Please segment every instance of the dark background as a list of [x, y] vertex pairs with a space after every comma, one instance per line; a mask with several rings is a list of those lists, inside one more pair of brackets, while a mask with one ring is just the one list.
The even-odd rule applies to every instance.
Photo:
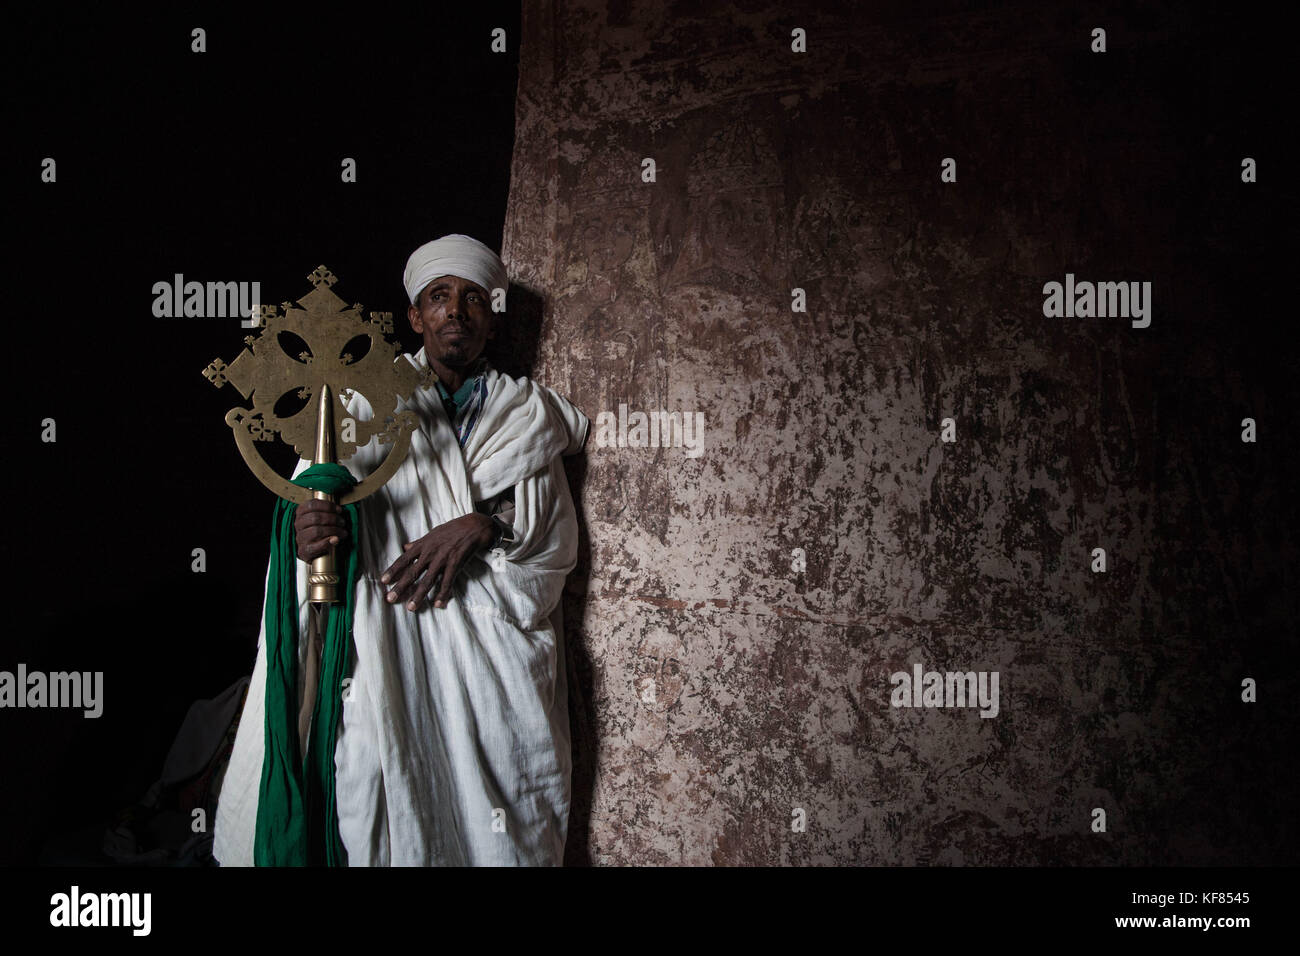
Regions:
[[[3, 573], [10, 613], [0, 641], [0, 669], [104, 671], [104, 715], [86, 720], [79, 710], [6, 710], [0, 714], [0, 863], [31, 862], [48, 836], [92, 826], [140, 798], [153, 781], [192, 700], [214, 696], [253, 668], [273, 498], [244, 466], [222, 416], [243, 401], [231, 385], [217, 391], [200, 373], [217, 356], [229, 362], [244, 348], [239, 319], [153, 318], [151, 286], [181, 272], [189, 282], [259, 280], [267, 302], [295, 300], [312, 289], [306, 276], [322, 262], [340, 278], [333, 290], [348, 302], [391, 313], [408, 352], [420, 346], [407, 324], [402, 269], [413, 248], [448, 232], [465, 232], [499, 249], [513, 140], [519, 11], [516, 4], [478, 3], [455, 12], [424, 4], [384, 23], [322, 10], [287, 21], [233, 13], [223, 5], [197, 5], [141, 20], [109, 12], [27, 14], [7, 26], [17, 84], [7, 93], [11, 320], [4, 360], [18, 406], [5, 420], [7, 529]], [[57, 183], [40, 183], [40, 163], [46, 155], [57, 160]], [[49, 416], [57, 421], [57, 443], [41, 443], [39, 422]], [[489, 52], [491, 29], [506, 29], [508, 53]], [[357, 183], [340, 182], [342, 158], [357, 160]], [[193, 27], [207, 30], [207, 53], [190, 52]], [[207, 573], [190, 571], [195, 547], [206, 549]]]

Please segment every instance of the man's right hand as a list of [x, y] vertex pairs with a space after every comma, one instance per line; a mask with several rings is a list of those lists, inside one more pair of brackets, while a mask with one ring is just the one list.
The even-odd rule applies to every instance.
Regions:
[[297, 556], [302, 561], [309, 562], [328, 553], [331, 547], [347, 539], [348, 535], [341, 506], [329, 501], [313, 499], [296, 507], [294, 523]]

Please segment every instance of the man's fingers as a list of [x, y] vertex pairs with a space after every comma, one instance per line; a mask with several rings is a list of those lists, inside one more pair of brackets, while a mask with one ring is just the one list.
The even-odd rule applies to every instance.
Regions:
[[345, 528], [323, 527], [321, 528], [306, 528], [297, 533], [296, 537], [301, 543], [314, 545], [319, 542], [335, 539], [334, 544], [346, 540], [350, 536]]
[[408, 568], [389, 583], [389, 589], [385, 599], [390, 603], [396, 603], [404, 598], [414, 580], [418, 575], [418, 569]]
[[419, 609], [423, 604], [431, 588], [436, 584], [438, 579], [443, 576], [443, 570], [431, 565], [405, 603], [407, 610], [414, 611]]
[[[328, 502], [314, 500], [306, 505], [295, 515], [294, 528], [300, 560], [309, 561], [328, 553], [330, 547], [340, 544], [350, 536], [342, 516], [335, 510], [336, 506]], [[309, 505], [318, 506], [312, 509]]]
[[331, 547], [348, 539], [348, 532], [342, 527], [321, 526], [296, 529], [297, 549], [299, 558], [306, 561], [310, 561], [327, 553]]
[[345, 528], [346, 524], [342, 515], [331, 511], [314, 510], [297, 513], [294, 520], [295, 527], [300, 530], [311, 528], [324, 527]]
[[394, 564], [395, 569], [399, 563], [402, 567], [399, 572], [392, 572], [387, 575], [391, 581], [386, 599], [390, 603], [407, 600], [411, 590], [419, 578], [428, 568], [430, 564], [422, 559], [418, 551], [413, 550], [408, 552]]
[[405, 549], [407, 545], [404, 545], [404, 553], [395, 560], [383, 574], [380, 579], [382, 583], [388, 584], [396, 579], [399, 574], [415, 559], [416, 555]]
[[322, 553], [322, 547], [328, 549], [328, 539], [315, 532], [306, 532], [296, 535], [297, 552], [300, 559], [308, 561]]
[[327, 554], [334, 545], [330, 538], [323, 538], [319, 540], [305, 543], [300, 543], [299, 549], [300, 557], [305, 560], [310, 561]]
[[445, 607], [452, 594], [452, 585], [467, 555], [463, 554], [447, 561], [442, 581], [434, 600], [435, 607]]
[[331, 548], [347, 540], [350, 536], [342, 506], [332, 501], [314, 498], [296, 507], [294, 518], [294, 529], [299, 559], [309, 562], [328, 554]]

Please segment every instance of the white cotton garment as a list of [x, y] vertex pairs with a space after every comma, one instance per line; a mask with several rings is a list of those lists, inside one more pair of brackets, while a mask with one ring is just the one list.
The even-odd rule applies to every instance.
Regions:
[[[352, 685], [343, 705], [335, 756], [340, 835], [351, 866], [562, 865], [571, 790], [570, 736], [559, 602], [565, 579], [577, 562], [577, 520], [561, 458], [583, 449], [590, 423], [584, 414], [553, 390], [524, 378], [513, 380], [489, 367], [483, 414], [462, 451], [435, 386], [419, 389], [406, 404], [421, 418], [407, 458], [384, 488], [359, 503], [361, 534], [354, 623]], [[438, 525], [474, 511], [474, 505], [513, 486], [515, 495], [515, 543], [503, 546], [504, 561], [485, 553], [466, 559], [446, 608], [434, 608], [431, 595], [415, 613], [387, 602], [379, 577], [402, 553], [401, 543], [417, 540]], [[214, 856], [222, 866], [252, 865], [264, 744], [266, 653], [263, 621], [251, 684], [223, 785], [214, 827]], [[371, 472], [388, 452], [375, 439], [344, 463], [359, 480]], [[308, 564], [297, 561], [300, 634], [306, 634]], [[360, 421], [370, 418], [370, 404], [355, 393], [345, 405]], [[396, 359], [427, 367], [424, 350]], [[299, 705], [305, 669], [299, 666]]]
[[496, 289], [506, 289], [508, 284], [507, 269], [497, 253], [480, 241], [462, 234], [451, 234], [424, 244], [412, 253], [404, 270], [403, 281], [411, 303], [415, 303], [420, 292], [434, 279], [447, 275], [462, 277], [476, 283], [490, 294]]

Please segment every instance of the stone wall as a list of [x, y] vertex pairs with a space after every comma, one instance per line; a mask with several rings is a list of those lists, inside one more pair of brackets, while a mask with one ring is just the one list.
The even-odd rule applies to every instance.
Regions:
[[[1268, 711], [1296, 689], [1284, 662], [1294, 655], [1294, 508], [1284, 490], [1295, 463], [1283, 440], [1278, 342], [1243, 329], [1240, 313], [1260, 314], [1267, 233], [1278, 221], [1266, 183], [1243, 184], [1239, 164], [1261, 141], [1234, 86], [1242, 60], [1188, 59], [1221, 25], [1183, 23], [1172, 6], [1064, 14], [1037, 4], [987, 5], [952, 14], [921, 6], [787, 8], [764, 2], [653, 5], [562, 1], [524, 5], [515, 151], [503, 251], [525, 323], [533, 302], [538, 376], [589, 414], [664, 411], [703, 416], [702, 447], [601, 447], [597, 430], [571, 476], [583, 520], [583, 552], [565, 599], [576, 771], [568, 862], [600, 864], [1212, 864], [1295, 860], [1289, 762], [1279, 762], [1283, 732]], [[1150, 327], [1119, 318], [1045, 316], [1043, 286], [1073, 273], [1079, 280], [1152, 282]], [[922, 670], [998, 673], [999, 709], [891, 707], [892, 674]], [[1255, 705], [1241, 701], [1245, 677], [1270, 688]], [[1260, 422], [1261, 441], [1242, 443], [1242, 418]], [[1107, 27], [1107, 52], [1091, 52], [1093, 26]], [[791, 51], [793, 29], [806, 30], [807, 53]], [[941, 181], [943, 158], [956, 159], [956, 182]], [[792, 311], [794, 288], [805, 290], [807, 311]]]

